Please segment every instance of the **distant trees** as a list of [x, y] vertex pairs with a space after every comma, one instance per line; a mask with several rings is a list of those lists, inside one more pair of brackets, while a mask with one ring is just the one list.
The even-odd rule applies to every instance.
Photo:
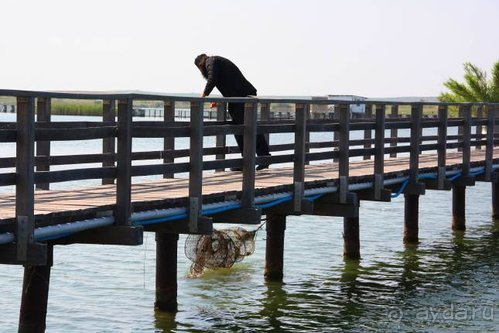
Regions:
[[446, 102], [499, 102], [499, 60], [493, 66], [491, 79], [487, 79], [487, 72], [468, 62], [464, 64], [464, 68], [465, 74], [463, 83], [457, 81], [452, 78], [445, 82], [444, 81], [444, 86], [448, 88], [451, 92], [445, 92], [440, 95], [440, 100]]

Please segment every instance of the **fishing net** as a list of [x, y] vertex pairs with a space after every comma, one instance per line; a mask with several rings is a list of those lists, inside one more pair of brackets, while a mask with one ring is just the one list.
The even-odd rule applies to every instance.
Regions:
[[255, 238], [257, 230], [248, 231], [240, 227], [216, 230], [210, 235], [189, 235], [186, 240], [184, 248], [186, 257], [193, 262], [190, 268], [190, 274], [193, 278], [199, 276], [207, 269], [230, 268], [236, 262], [242, 261], [247, 256], [253, 254], [255, 247]]

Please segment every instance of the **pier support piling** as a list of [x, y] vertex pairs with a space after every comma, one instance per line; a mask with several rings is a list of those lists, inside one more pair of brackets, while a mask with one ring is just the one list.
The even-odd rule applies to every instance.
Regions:
[[286, 225], [286, 215], [272, 213], [267, 215], [266, 230], [266, 254], [265, 271], [264, 276], [267, 281], [282, 281], [283, 277], [283, 266], [284, 244], [284, 240]]
[[492, 182], [492, 217], [495, 219], [499, 219], [499, 182]]
[[454, 186], [452, 190], [452, 211], [453, 215], [452, 228], [454, 230], [460, 230], [464, 231], [466, 229], [465, 220], [465, 196], [466, 186]]
[[18, 332], [21, 333], [32, 333], [45, 332], [48, 296], [51, 267], [53, 263], [53, 245], [47, 245], [47, 265], [39, 266], [26, 265], [24, 269], [24, 274]]
[[344, 257], [350, 259], [360, 259], [360, 245], [359, 216], [355, 217], [344, 217]]
[[155, 309], [166, 312], [177, 312], [177, 250], [179, 235], [177, 234], [161, 232], [156, 232], [156, 294]]
[[415, 244], [419, 242], [419, 236], [418, 238], [419, 228], [418, 224], [419, 218], [419, 195], [409, 194], [405, 194], [404, 224], [404, 242], [408, 244]]

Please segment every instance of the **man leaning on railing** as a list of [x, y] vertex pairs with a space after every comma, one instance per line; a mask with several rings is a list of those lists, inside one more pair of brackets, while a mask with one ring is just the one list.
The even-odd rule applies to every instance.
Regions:
[[[204, 90], [201, 95], [203, 97], [209, 96], [213, 89], [216, 87], [224, 97], [236, 97], [257, 96], [257, 89], [247, 80], [236, 65], [229, 60], [220, 56], [208, 56], [204, 53], [196, 57], [194, 62], [207, 82]], [[234, 123], [239, 125], [244, 123], [244, 103], [228, 103], [228, 111]], [[256, 152], [258, 156], [270, 156], [269, 146], [264, 135], [259, 133], [256, 138]], [[241, 154], [243, 153], [243, 145], [244, 141], [242, 135], [234, 135]], [[268, 169], [269, 164], [261, 164], [256, 167], [256, 170]], [[232, 171], [242, 171], [241, 167], [231, 168]]]

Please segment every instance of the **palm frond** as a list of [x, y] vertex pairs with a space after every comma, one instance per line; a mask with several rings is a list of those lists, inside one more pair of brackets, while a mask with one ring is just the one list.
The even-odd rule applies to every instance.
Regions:
[[499, 102], [499, 61], [497, 61], [494, 65], [493, 69], [492, 70], [492, 76], [490, 84], [490, 88], [491, 102]]
[[475, 100], [473, 101], [487, 101], [490, 99], [487, 81], [487, 77], [486, 72], [482, 70], [476, 66], [470, 63], [464, 63], [465, 75], [465, 81], [467, 85], [467, 91], [473, 95]]
[[492, 78], [488, 80], [486, 71], [483, 70], [469, 62], [464, 63], [464, 82], [459, 82], [453, 79], [448, 80], [443, 84], [451, 91], [440, 94], [441, 101], [456, 102], [499, 102], [499, 61], [494, 64], [492, 71]]
[[444, 83], [444, 86], [448, 88], [451, 92], [457, 96], [462, 97], [463, 101], [470, 102], [477, 102], [476, 96], [474, 94], [466, 85], [459, 82], [453, 79], [449, 79], [448, 81]]
[[439, 100], [442, 102], [447, 102], [454, 103], [461, 102], [465, 102], [465, 100], [460, 96], [453, 93], [445, 92], [447, 93], [441, 93], [439, 97]]

